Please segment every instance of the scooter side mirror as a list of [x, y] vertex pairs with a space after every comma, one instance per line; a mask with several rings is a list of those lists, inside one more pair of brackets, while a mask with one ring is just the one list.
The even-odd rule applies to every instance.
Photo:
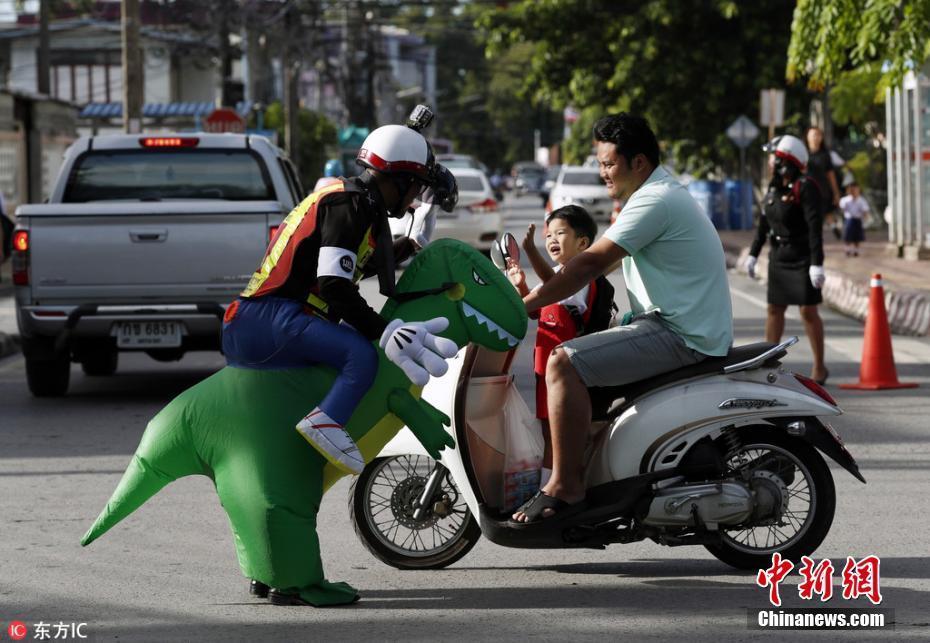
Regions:
[[520, 247], [514, 235], [508, 232], [502, 236], [501, 243], [507, 259], [508, 258], [512, 259], [515, 263], [519, 264], [521, 255], [520, 251]]
[[490, 256], [495, 266], [502, 270], [507, 270], [508, 259], [513, 259], [518, 265], [520, 260], [520, 252], [519, 245], [514, 235], [508, 232], [503, 235], [499, 240], [495, 240], [491, 245]]

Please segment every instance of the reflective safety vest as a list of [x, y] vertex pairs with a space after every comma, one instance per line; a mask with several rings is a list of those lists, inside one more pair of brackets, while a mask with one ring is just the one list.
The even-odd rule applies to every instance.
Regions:
[[[353, 185], [347, 185], [340, 181], [310, 194], [287, 215], [270, 243], [259, 269], [253, 274], [247, 286], [240, 295], [244, 298], [257, 297], [271, 293], [284, 284], [291, 272], [294, 256], [299, 245], [316, 231], [318, 207], [331, 194], [359, 190]], [[376, 242], [369, 225], [356, 252], [356, 264], [353, 282], [358, 282], [363, 276], [363, 269], [374, 253]], [[317, 285], [307, 297], [307, 304], [324, 315], [328, 313], [330, 307], [319, 295]]]

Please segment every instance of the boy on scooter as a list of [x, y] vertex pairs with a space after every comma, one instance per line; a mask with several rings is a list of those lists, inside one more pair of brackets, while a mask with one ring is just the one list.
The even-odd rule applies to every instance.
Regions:
[[[544, 307], [530, 316], [539, 319], [534, 352], [534, 368], [536, 383], [536, 416], [541, 423], [545, 446], [540, 484], [545, 485], [552, 473], [552, 447], [548, 416], [545, 374], [547, 361], [554, 348], [563, 342], [575, 338], [582, 330], [581, 326], [589, 316], [594, 283], [592, 282], [573, 294], [557, 302]], [[545, 218], [545, 247], [550, 259], [557, 264], [554, 270], [544, 259], [535, 244], [535, 224], [529, 224], [522, 245], [538, 278], [545, 283], [571, 259], [582, 252], [593, 243], [597, 230], [597, 224], [585, 209], [576, 205], [568, 205], [554, 211]], [[525, 273], [513, 259], [508, 259], [507, 276], [520, 294], [525, 297], [530, 291], [526, 284]]]
[[632, 315], [630, 323], [570, 340], [555, 348], [547, 363], [546, 376], [553, 451], [553, 474], [538, 494], [513, 514], [514, 523], [536, 523], [554, 519], [563, 520], [585, 509], [584, 449], [591, 416], [591, 400], [587, 388], [620, 386], [695, 364], [709, 357], [726, 356], [733, 339], [732, 312], [724, 253], [715, 229], [688, 191], [660, 165], [658, 140], [644, 118], [623, 113], [600, 118], [593, 130], [600, 173], [611, 198], [626, 201], [622, 213], [602, 237], [578, 254], [540, 288], [523, 297], [529, 314], [576, 292], [621, 264]]

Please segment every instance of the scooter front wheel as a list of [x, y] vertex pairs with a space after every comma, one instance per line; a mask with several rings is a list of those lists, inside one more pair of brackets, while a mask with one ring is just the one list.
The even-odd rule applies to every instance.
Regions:
[[[465, 556], [477, 542], [481, 535], [480, 529], [447, 469], [428, 456], [410, 454], [373, 460], [353, 483], [349, 496], [349, 515], [356, 533], [363, 544], [379, 560], [398, 569], [439, 569], [450, 565]], [[431, 498], [417, 511], [430, 477], [434, 472], [440, 478]]]

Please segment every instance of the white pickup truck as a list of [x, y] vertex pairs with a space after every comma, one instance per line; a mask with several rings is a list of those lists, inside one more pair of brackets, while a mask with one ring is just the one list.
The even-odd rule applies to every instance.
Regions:
[[87, 375], [110, 375], [116, 371], [119, 351], [142, 351], [160, 361], [178, 360], [188, 350], [219, 350], [224, 309], [237, 296], [257, 266], [276, 227], [303, 196], [295, 169], [282, 151], [260, 136], [197, 133], [162, 135], [115, 135], [80, 138], [68, 149], [57, 182], [47, 204], [20, 206], [16, 212], [13, 264], [16, 306], [29, 388], [35, 396], [55, 396], [67, 393], [72, 361], [79, 362]]

